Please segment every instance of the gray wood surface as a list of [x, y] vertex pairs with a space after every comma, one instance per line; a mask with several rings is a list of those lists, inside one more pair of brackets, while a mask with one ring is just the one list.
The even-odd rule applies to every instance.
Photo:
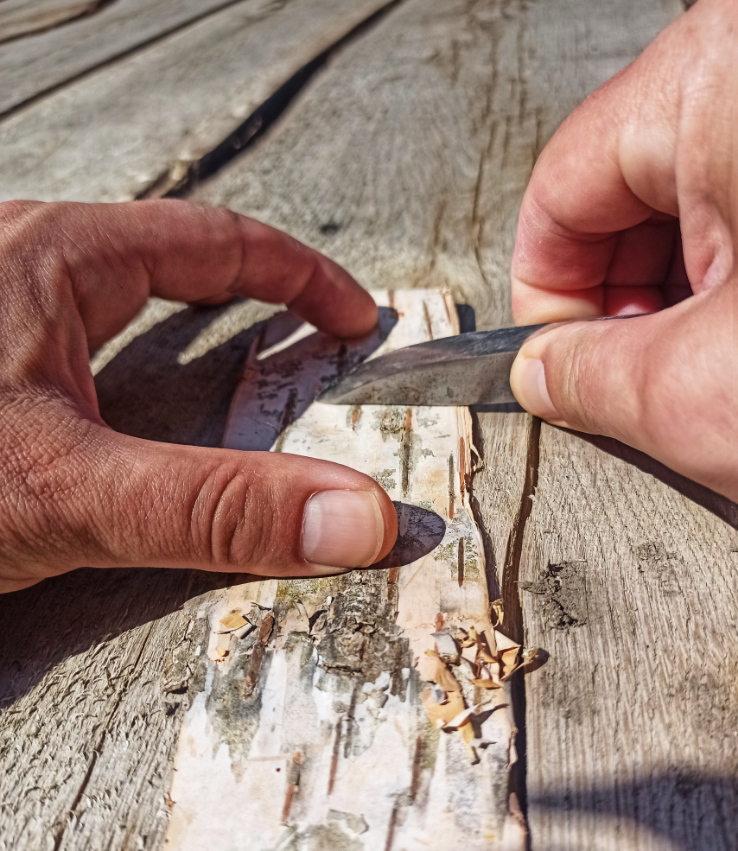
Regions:
[[[247, 0], [114, 0], [100, 8], [97, 15], [0, 46], [0, 78], [3, 82], [0, 98], [0, 115], [5, 114], [40, 96], [146, 44], [172, 34], [214, 12], [237, 3], [257, 7], [258, 3]], [[71, 0], [44, 0], [43, 4], [14, 0], [2, 0], [0, 7], [9, 24], [20, 21], [23, 12], [37, 14], [44, 9], [79, 6], [82, 0], [73, 4]], [[85, 5], [93, 7], [102, 4], [89, 2]]]
[[387, 3], [387, 0], [296, 0], [274, 3], [269, 0], [244, 0], [158, 43], [38, 101], [0, 123], [0, 200], [20, 197], [47, 200], [58, 198], [85, 201], [129, 201], [171, 176], [185, 173], [188, 164], [218, 145], [262, 103], [302, 67]]
[[[500, 588], [514, 633], [551, 653], [547, 665], [514, 683], [514, 709], [525, 736], [527, 773], [509, 778], [527, 806], [533, 851], [625, 848], [640, 851], [733, 849], [738, 831], [735, 658], [737, 509], [613, 442], [588, 440], [536, 423], [523, 414], [479, 412], [473, 436], [485, 466], [474, 476], [472, 499], [484, 539], [491, 599]], [[347, 265], [365, 285], [379, 289], [449, 286], [457, 299], [474, 306], [478, 328], [509, 322], [507, 274], [518, 206], [535, 157], [554, 128], [587, 93], [629, 61], [683, 8], [676, 0], [622, 0], [468, 0], [406, 0], [346, 45], [305, 88], [266, 135], [193, 193], [198, 201], [226, 204], [290, 230]], [[196, 613], [204, 595], [239, 578], [142, 570], [80, 572], [0, 600], [0, 753], [0, 849], [162, 848], [173, 801], [168, 798], [179, 731], [188, 706], [203, 685], [186, 665], [205, 636]], [[341, 35], [316, 18], [306, 51], [287, 61], [241, 103], [236, 58], [261, 57], [259, 68], [275, 68], [264, 42], [297, 45], [307, 17], [280, 31], [282, 8], [269, 6], [254, 39], [212, 27], [218, 15], [115, 66], [100, 71], [28, 106], [0, 124], [0, 195], [110, 199], [136, 196], [182, 160], [190, 163], [222, 139], [290, 74]], [[243, 360], [269, 310], [247, 304], [196, 311], [156, 304], [95, 360], [102, 409], [112, 427], [150, 438], [217, 445]], [[206, 70], [190, 59], [191, 77], [168, 77], [163, 68], [182, 69], [183, 44], [194, 46]], [[115, 123], [115, 98], [133, 131]], [[192, 83], [194, 102], [171, 96]], [[91, 25], [104, 12], [66, 27]], [[97, 117], [106, 133], [89, 133]]]
[[[505, 515], [500, 534], [493, 531], [504, 474], [493, 446], [500, 437], [500, 415], [479, 415], [486, 468], [473, 482], [508, 607], [512, 612], [519, 570], [524, 584], [521, 638], [552, 653], [550, 664], [526, 679], [527, 789], [533, 848], [731, 848], [735, 838], [735, 689], [726, 665], [735, 652], [736, 510], [621, 448], [602, 442], [597, 446], [551, 428], [531, 429], [525, 450], [525, 424], [505, 421], [518, 435], [517, 466], [527, 479], [514, 523]], [[516, 209], [536, 153], [565, 114], [593, 88], [628, 62], [681, 10], [676, 2], [650, 5], [560, 3], [497, 7], [476, 4], [465, 17], [450, 5], [433, 9], [409, 3], [384, 25], [384, 33], [337, 59], [270, 141], [201, 187], [196, 198], [249, 210], [329, 251], [369, 286], [448, 283], [461, 299], [475, 305], [480, 326], [508, 321], [506, 280]], [[368, 121], [361, 95], [369, 89], [383, 121]], [[574, 602], [573, 625], [559, 611], [561, 600]], [[713, 582], [718, 590], [705, 597], [700, 588]], [[338, 106], [340, 126], [330, 120]]]
[[47, 29], [78, 17], [96, 11], [100, 4], [100, 0], [3, 0], [0, 4], [0, 43], [21, 36]]

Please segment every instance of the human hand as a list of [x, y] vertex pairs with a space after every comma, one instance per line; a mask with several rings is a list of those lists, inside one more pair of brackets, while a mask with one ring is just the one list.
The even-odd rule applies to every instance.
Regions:
[[512, 296], [515, 321], [523, 324], [640, 313], [650, 314], [622, 322], [573, 322], [538, 335], [525, 344], [512, 368], [511, 387], [523, 407], [557, 425], [615, 437], [734, 500], [738, 500], [738, 128], [738, 4], [733, 0], [703, 0], [674, 22], [632, 64], [590, 96], [561, 126], [539, 157], [522, 204], [512, 268]]
[[225, 210], [203, 208], [174, 200], [111, 205], [0, 203], [0, 591], [15, 590], [80, 566], [159, 566], [234, 571], [283, 576], [309, 576], [367, 566], [385, 556], [397, 537], [396, 513], [388, 496], [371, 478], [341, 465], [278, 453], [234, 451], [162, 444], [117, 434], [100, 417], [88, 352], [116, 334], [142, 309], [151, 294], [166, 299], [215, 304], [239, 295], [282, 304], [323, 330], [341, 336], [363, 335], [376, 325], [377, 309], [372, 299], [341, 267], [281, 232]]

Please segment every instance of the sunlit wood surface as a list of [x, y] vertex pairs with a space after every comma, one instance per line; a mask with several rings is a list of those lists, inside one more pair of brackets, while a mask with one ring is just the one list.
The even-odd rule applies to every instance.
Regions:
[[[683, 8], [678, 0], [270, 0], [111, 0], [102, 3], [0, 0], [0, 198], [120, 200], [171, 195], [229, 207], [284, 228], [345, 264], [364, 285], [374, 290], [447, 289], [481, 329], [510, 323], [507, 276], [518, 207], [536, 156], [561, 120], [593, 89], [633, 59]], [[507, 688], [519, 760], [504, 759], [488, 805], [504, 815], [514, 792], [525, 817], [533, 851], [731, 851], [738, 835], [738, 636], [738, 508], [612, 441], [584, 439], [514, 413], [473, 412], [469, 435], [481, 458], [469, 483], [469, 507], [481, 535], [488, 599], [503, 598], [508, 631], [523, 645], [545, 648], [549, 662]], [[0, 755], [0, 850], [187, 848], [175, 793], [176, 756], [201, 716], [189, 715], [218, 663], [208, 658], [208, 612], [248, 593], [242, 577], [143, 569], [77, 572], [0, 600]], [[198, 310], [154, 302], [130, 328], [92, 358], [103, 416], [116, 429], [151, 439], [219, 446], [234, 392], [271, 309], [248, 303]], [[393, 803], [336, 807], [311, 797], [324, 820], [304, 828], [296, 769], [284, 763], [284, 788], [295, 785], [283, 832], [266, 844], [244, 824], [237, 845], [218, 838], [239, 826], [240, 810], [213, 820], [211, 848], [390, 851], [447, 848], [455, 837], [424, 834], [417, 823], [424, 777], [434, 773], [428, 752], [398, 792], [396, 765], [378, 763], [368, 784]], [[338, 753], [333, 782], [360, 789], [366, 764], [354, 753], [363, 731], [351, 702], [329, 745]], [[291, 633], [305, 633], [297, 616], [278, 630], [265, 627], [258, 672], [267, 672]], [[357, 617], [374, 624], [382, 589], [361, 598], [353, 575], [330, 581], [357, 602]], [[229, 716], [233, 736], [247, 735], [248, 714]], [[371, 644], [376, 672], [398, 669]], [[490, 848], [518, 848], [499, 833], [487, 839]], [[256, 643], [240, 661], [248, 677]], [[234, 772], [230, 757], [210, 770]], [[463, 746], [449, 752], [462, 771]], [[445, 802], [453, 818], [464, 807]]]

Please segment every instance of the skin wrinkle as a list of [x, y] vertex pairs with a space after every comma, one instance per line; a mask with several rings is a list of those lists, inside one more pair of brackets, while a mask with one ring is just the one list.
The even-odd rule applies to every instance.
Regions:
[[396, 511], [386, 494], [370, 477], [333, 463], [275, 454], [161, 444], [117, 434], [100, 419], [89, 360], [88, 340], [102, 342], [126, 324], [143, 306], [150, 290], [173, 300], [228, 299], [232, 290], [245, 297], [290, 301], [296, 313], [324, 331], [350, 336], [367, 332], [378, 315], [372, 299], [344, 270], [286, 235], [236, 214], [175, 201], [113, 205], [47, 204], [0, 204], [0, 474], [0, 591], [18, 589], [48, 576], [81, 566], [172, 566], [296, 576], [313, 573], [299, 553], [302, 511], [308, 496], [327, 488], [373, 492], [385, 518], [380, 553], [387, 554], [396, 536]]
[[[733, 0], [701, 0], [657, 37], [638, 59], [573, 112], [541, 153], [522, 204], [512, 270], [512, 303], [516, 322], [524, 324], [630, 312], [652, 313], [647, 317], [615, 323], [571, 323], [526, 343], [512, 368], [513, 393], [529, 411], [550, 417], [552, 422], [615, 437], [732, 499], [738, 501], [738, 281], [738, 35], [738, 4]], [[592, 240], [592, 232], [614, 235], [613, 242]], [[664, 214], [678, 214], [671, 226]], [[618, 153], [613, 169], [611, 151]]]

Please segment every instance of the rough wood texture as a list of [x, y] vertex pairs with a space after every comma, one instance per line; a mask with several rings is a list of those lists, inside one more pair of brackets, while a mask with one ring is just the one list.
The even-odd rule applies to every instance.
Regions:
[[[486, 466], [474, 484], [504, 594], [513, 609], [519, 569], [527, 588], [518, 626], [527, 625], [526, 640], [553, 652], [552, 663], [527, 681], [528, 789], [533, 848], [548, 849], [629, 847], [728, 848], [736, 834], [735, 739], [727, 749], [718, 731], [734, 728], [736, 692], [722, 656], [726, 641], [734, 649], [735, 591], [730, 565], [734, 561], [736, 509], [669, 475], [667, 481], [713, 509], [722, 520], [665, 484], [656, 464], [643, 473], [577, 437], [547, 428], [530, 430], [526, 448], [522, 423], [515, 423], [519, 472], [525, 479], [515, 521], [495, 534], [494, 519], [501, 489], [494, 448], [500, 437], [499, 415], [482, 415], [480, 432]], [[379, 30], [336, 61], [267, 145], [231, 165], [198, 192], [197, 198], [249, 210], [312, 241], [344, 262], [368, 285], [407, 285], [416, 281], [448, 284], [460, 298], [474, 304], [482, 326], [507, 320], [506, 277], [516, 208], [536, 152], [572, 106], [629, 60], [681, 9], [677, 3], [625, 4], [561, 2], [554, 4], [475, 4], [437, 8], [408, 3]], [[676, 620], [669, 595], [660, 595], [660, 617], [653, 617], [651, 585], [663, 571], [685, 572], [687, 565], [700, 576], [680, 595], [684, 612]], [[598, 605], [597, 619], [561, 632], [554, 617], [568, 583], [579, 606]], [[723, 594], [706, 597], [699, 586], [714, 579]], [[368, 92], [383, 122], [366, 119]], [[640, 460], [620, 446], [610, 448], [634, 462]], [[715, 731], [709, 747], [702, 742], [706, 729]], [[681, 534], [659, 518], [673, 518]], [[339, 107], [340, 124], [330, 118]]]
[[0, 43], [27, 34], [47, 29], [59, 24], [93, 12], [100, 6], [101, 0], [4, 0], [0, 5]]
[[[518, 813], [509, 812], [506, 792], [509, 760], [517, 758], [505, 690], [474, 687], [469, 666], [459, 660], [447, 665], [425, 654], [463, 628], [491, 631], [483, 551], [469, 508], [468, 485], [472, 475], [471, 421], [467, 409], [333, 406], [313, 402], [316, 392], [368, 352], [376, 354], [457, 331], [453, 302], [436, 291], [376, 294], [384, 309], [378, 332], [362, 344], [344, 344], [314, 333], [275, 352], [270, 335], [282, 338], [279, 327], [266, 328], [248, 358], [243, 383], [235, 395], [224, 443], [230, 447], [288, 452], [352, 464], [382, 482], [398, 506], [401, 541], [389, 558], [390, 568], [310, 580], [271, 581], [237, 586], [203, 604], [198, 615], [209, 623], [210, 635], [187, 660], [195, 676], [206, 683], [186, 716], [175, 762], [168, 849], [190, 851], [209, 846], [217, 822], [219, 848], [245, 843], [253, 850], [288, 846], [332, 849], [423, 848], [459, 843], [466, 848], [523, 850], [526, 836]], [[475, 711], [463, 731], [439, 732], [424, 708], [433, 681], [440, 685], [433, 707], [463, 687], [463, 696], [452, 703], [448, 721], [467, 706]], [[241, 637], [224, 632], [229, 614], [236, 614], [235, 625], [249, 630]]]
[[[4, 81], [0, 98], [0, 115], [16, 109], [23, 104], [127, 53], [174, 32], [215, 11], [239, 2], [253, 7], [259, 4], [246, 0], [115, 0], [106, 3], [96, 16], [0, 47], [0, 77]], [[94, 8], [102, 5], [100, 1], [68, 0], [1, 0], [0, 12], [11, 25], [13, 21], [32, 20], [38, 15], [51, 13], [51, 9], [58, 9], [60, 14], [66, 9], [79, 11], [81, 5]]]
[[[553, 654], [547, 666], [513, 688], [518, 723], [526, 722], [529, 812], [533, 851], [587, 848], [732, 849], [737, 834], [734, 721], [737, 698], [729, 662], [734, 645], [736, 509], [610, 442], [589, 442], [533, 423], [521, 414], [479, 413], [473, 438], [485, 464], [472, 483], [471, 500], [482, 532], [491, 597], [501, 588], [515, 629]], [[228, 204], [289, 229], [348, 265], [363, 282], [376, 288], [449, 285], [457, 298], [474, 306], [480, 328], [508, 322], [507, 271], [517, 208], [536, 154], [561, 118], [589, 91], [629, 61], [682, 6], [675, 0], [608, 2], [604, 0], [406, 1], [345, 48], [303, 91], [268, 134], [197, 193], [199, 200]], [[2, 684], [0, 849], [164, 848], [173, 760], [184, 710], [206, 685], [185, 664], [207, 637], [207, 618], [197, 618], [201, 594], [219, 579], [166, 572], [80, 573], [1, 600]], [[156, 304], [96, 359], [102, 410], [111, 425], [141, 436], [212, 445], [219, 443], [241, 367], [266, 313], [247, 304], [193, 312]], [[129, 75], [118, 90], [101, 70], [99, 102], [94, 74], [0, 124], [5, 150], [0, 192], [28, 196], [60, 193], [97, 200], [135, 195], [161, 173], [141, 166], [140, 144], [110, 142], [98, 160], [88, 134], [77, 135], [115, 97], [124, 106], [134, 79], [145, 89], [160, 78]], [[178, 125], [181, 101], [164, 98], [141, 126]], [[163, 170], [202, 149], [175, 144], [167, 134], [156, 154]], [[225, 117], [216, 104], [208, 114], [218, 142], [246, 113]], [[206, 79], [231, 80], [233, 65], [202, 48], [213, 59]], [[361, 823], [325, 814], [344, 834]], [[145, 63], [165, 42], [134, 58], [153, 70], [168, 66]], [[76, 160], [64, 141], [68, 132], [85, 153]], [[109, 138], [126, 129], [106, 123]], [[518, 611], [518, 577], [526, 584]], [[265, 25], [259, 39], [277, 41]], [[185, 32], [165, 43], [176, 48]]]
[[546, 668], [527, 680], [528, 800], [535, 848], [558, 849], [706, 849], [724, 851], [735, 848], [738, 832], [738, 690], [733, 661], [738, 653], [735, 624], [738, 598], [738, 523], [733, 527], [647, 474], [587, 442], [548, 427], [542, 428], [536, 497], [526, 531], [521, 563], [523, 610], [528, 640], [542, 643], [552, 655]]
[[388, 2], [384, 0], [300, 0], [276, 3], [266, 0], [245, 0], [154, 46], [102, 70], [25, 109], [0, 124], [0, 200], [21, 197], [45, 200], [131, 200], [152, 186], [185, 173], [188, 165], [222, 141], [298, 70]]

